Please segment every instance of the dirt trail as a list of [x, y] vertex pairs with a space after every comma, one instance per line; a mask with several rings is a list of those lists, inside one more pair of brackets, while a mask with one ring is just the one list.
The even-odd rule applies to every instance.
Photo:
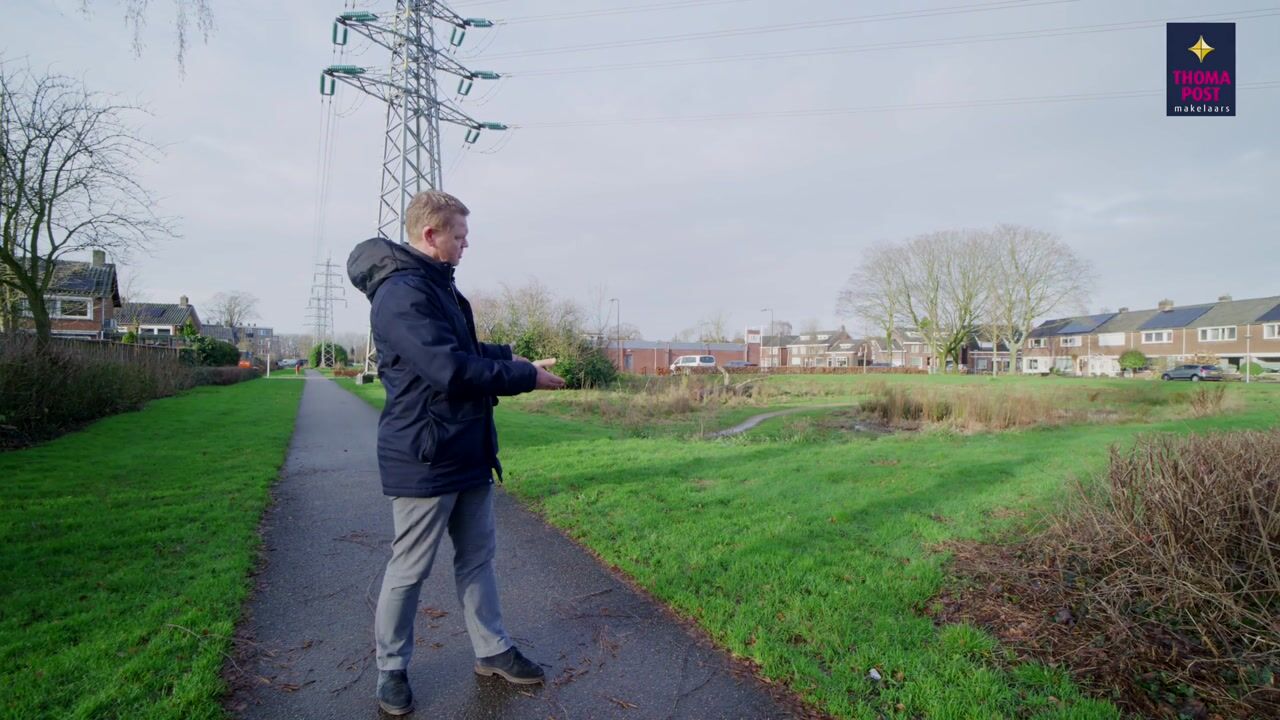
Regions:
[[750, 430], [767, 420], [774, 418], [812, 410], [823, 409], [857, 408], [856, 404], [838, 404], [834, 405], [821, 405], [801, 407], [769, 412], [754, 416], [732, 427], [706, 435], [710, 438], [717, 438], [728, 437], [741, 434]]

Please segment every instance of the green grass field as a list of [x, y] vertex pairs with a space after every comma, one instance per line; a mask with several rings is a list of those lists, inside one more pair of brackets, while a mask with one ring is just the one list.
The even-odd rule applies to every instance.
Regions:
[[[1084, 697], [1062, 669], [1018, 663], [985, 632], [966, 626], [935, 627], [924, 611], [946, 581], [947, 554], [938, 546], [952, 539], [991, 537], [1025, 528], [1063, 497], [1067, 479], [1089, 477], [1103, 467], [1109, 445], [1126, 442], [1142, 431], [1186, 432], [1271, 426], [1280, 415], [1280, 387], [1230, 386], [1234, 412], [1213, 417], [1134, 424], [1095, 424], [969, 435], [944, 432], [901, 433], [880, 438], [804, 430], [828, 410], [769, 421], [742, 437], [711, 441], [674, 436], [633, 437], [626, 429], [552, 414], [522, 412], [523, 399], [498, 406], [507, 489], [682, 613], [694, 619], [730, 652], [757, 662], [765, 676], [785, 682], [821, 709], [841, 718], [1119, 718], [1108, 701]], [[900, 377], [888, 381], [928, 385], [978, 384], [1039, 390], [1125, 388], [1135, 381], [1020, 378]], [[862, 378], [845, 376], [771, 378], [781, 385], [827, 386], [830, 397], [858, 397]], [[376, 407], [382, 403], [381, 387], [346, 384]], [[1144, 393], [1186, 393], [1186, 384], [1158, 386]], [[866, 677], [874, 667], [884, 679], [876, 683]]]
[[259, 540], [256, 528], [289, 443], [303, 383], [256, 381], [225, 387], [206, 387], [153, 402], [141, 411], [114, 416], [42, 446], [0, 455], [0, 718], [222, 718], [220, 673], [249, 586], [248, 577]]

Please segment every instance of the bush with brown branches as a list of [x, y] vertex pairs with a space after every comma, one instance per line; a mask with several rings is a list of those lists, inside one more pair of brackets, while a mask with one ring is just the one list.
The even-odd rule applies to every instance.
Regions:
[[956, 573], [970, 581], [944, 595], [935, 609], [943, 622], [968, 621], [985, 626], [1025, 655], [1065, 664], [1089, 685], [1105, 689], [1136, 715], [1147, 718], [1280, 718], [1280, 430], [1182, 436], [1162, 435], [1143, 437], [1130, 449], [1112, 448], [1108, 473], [1101, 483], [1079, 482], [1072, 502], [1037, 537], [1012, 545], [955, 545]]

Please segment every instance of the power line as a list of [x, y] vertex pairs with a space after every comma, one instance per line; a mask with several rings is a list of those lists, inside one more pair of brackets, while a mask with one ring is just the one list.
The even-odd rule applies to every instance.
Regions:
[[933, 47], [943, 47], [988, 42], [1082, 35], [1150, 28], [1173, 22], [1222, 18], [1255, 19], [1280, 15], [1280, 8], [1249, 10], [1101, 24], [1072, 26], [905, 41], [773, 51], [698, 58], [575, 66], [509, 73], [505, 76], [521, 78], [622, 70], [650, 69], [761, 60], [767, 60]]
[[973, 3], [939, 8], [881, 13], [851, 17], [787, 23], [780, 23], [737, 29], [678, 34], [641, 39], [585, 44], [494, 54], [490, 58], [526, 57], [674, 43], [695, 40], [745, 36], [750, 35], [883, 22], [910, 19], [938, 17], [1002, 10], [1073, 3], [1079, 0], [997, 0], [993, 2]]
[[[1153, 90], [1138, 90], [997, 98], [978, 100], [966, 100], [822, 109], [802, 109], [773, 111], [660, 116], [645, 118], [628, 118], [558, 121], [514, 125], [516, 129], [542, 129], [590, 126], [609, 126], [733, 120], [813, 118], [887, 112], [959, 109], [1048, 104], [1083, 101], [1151, 97], [1164, 97], [1166, 89]], [[1280, 89], [1280, 79], [1236, 84], [1237, 89]]]
[[576, 19], [641, 13], [662, 10], [695, 8], [709, 6], [752, 2], [756, 0], [679, 0], [650, 4], [581, 11], [572, 11], [505, 18], [495, 21], [501, 24], [509, 24]]

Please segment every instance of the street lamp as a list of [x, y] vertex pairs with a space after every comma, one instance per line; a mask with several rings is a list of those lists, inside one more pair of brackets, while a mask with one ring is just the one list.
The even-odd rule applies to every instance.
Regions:
[[624, 372], [624, 352], [622, 344], [621, 332], [620, 309], [620, 300], [617, 298], [611, 298], [609, 302], [617, 304], [617, 320], [616, 331], [618, 347], [618, 366], [619, 372]]
[[[776, 348], [777, 339], [776, 339], [774, 323], [774, 312], [773, 308], [765, 308], [760, 310], [763, 312], [770, 312], [770, 317], [769, 336], [774, 338]], [[777, 362], [776, 352], [771, 354], [772, 362]], [[762, 349], [764, 346], [762, 342]]]
[[1251, 358], [1251, 326], [1246, 326], [1246, 353], [1245, 355], [1246, 373], [1245, 383], [1251, 383], [1251, 367], [1252, 363]]

